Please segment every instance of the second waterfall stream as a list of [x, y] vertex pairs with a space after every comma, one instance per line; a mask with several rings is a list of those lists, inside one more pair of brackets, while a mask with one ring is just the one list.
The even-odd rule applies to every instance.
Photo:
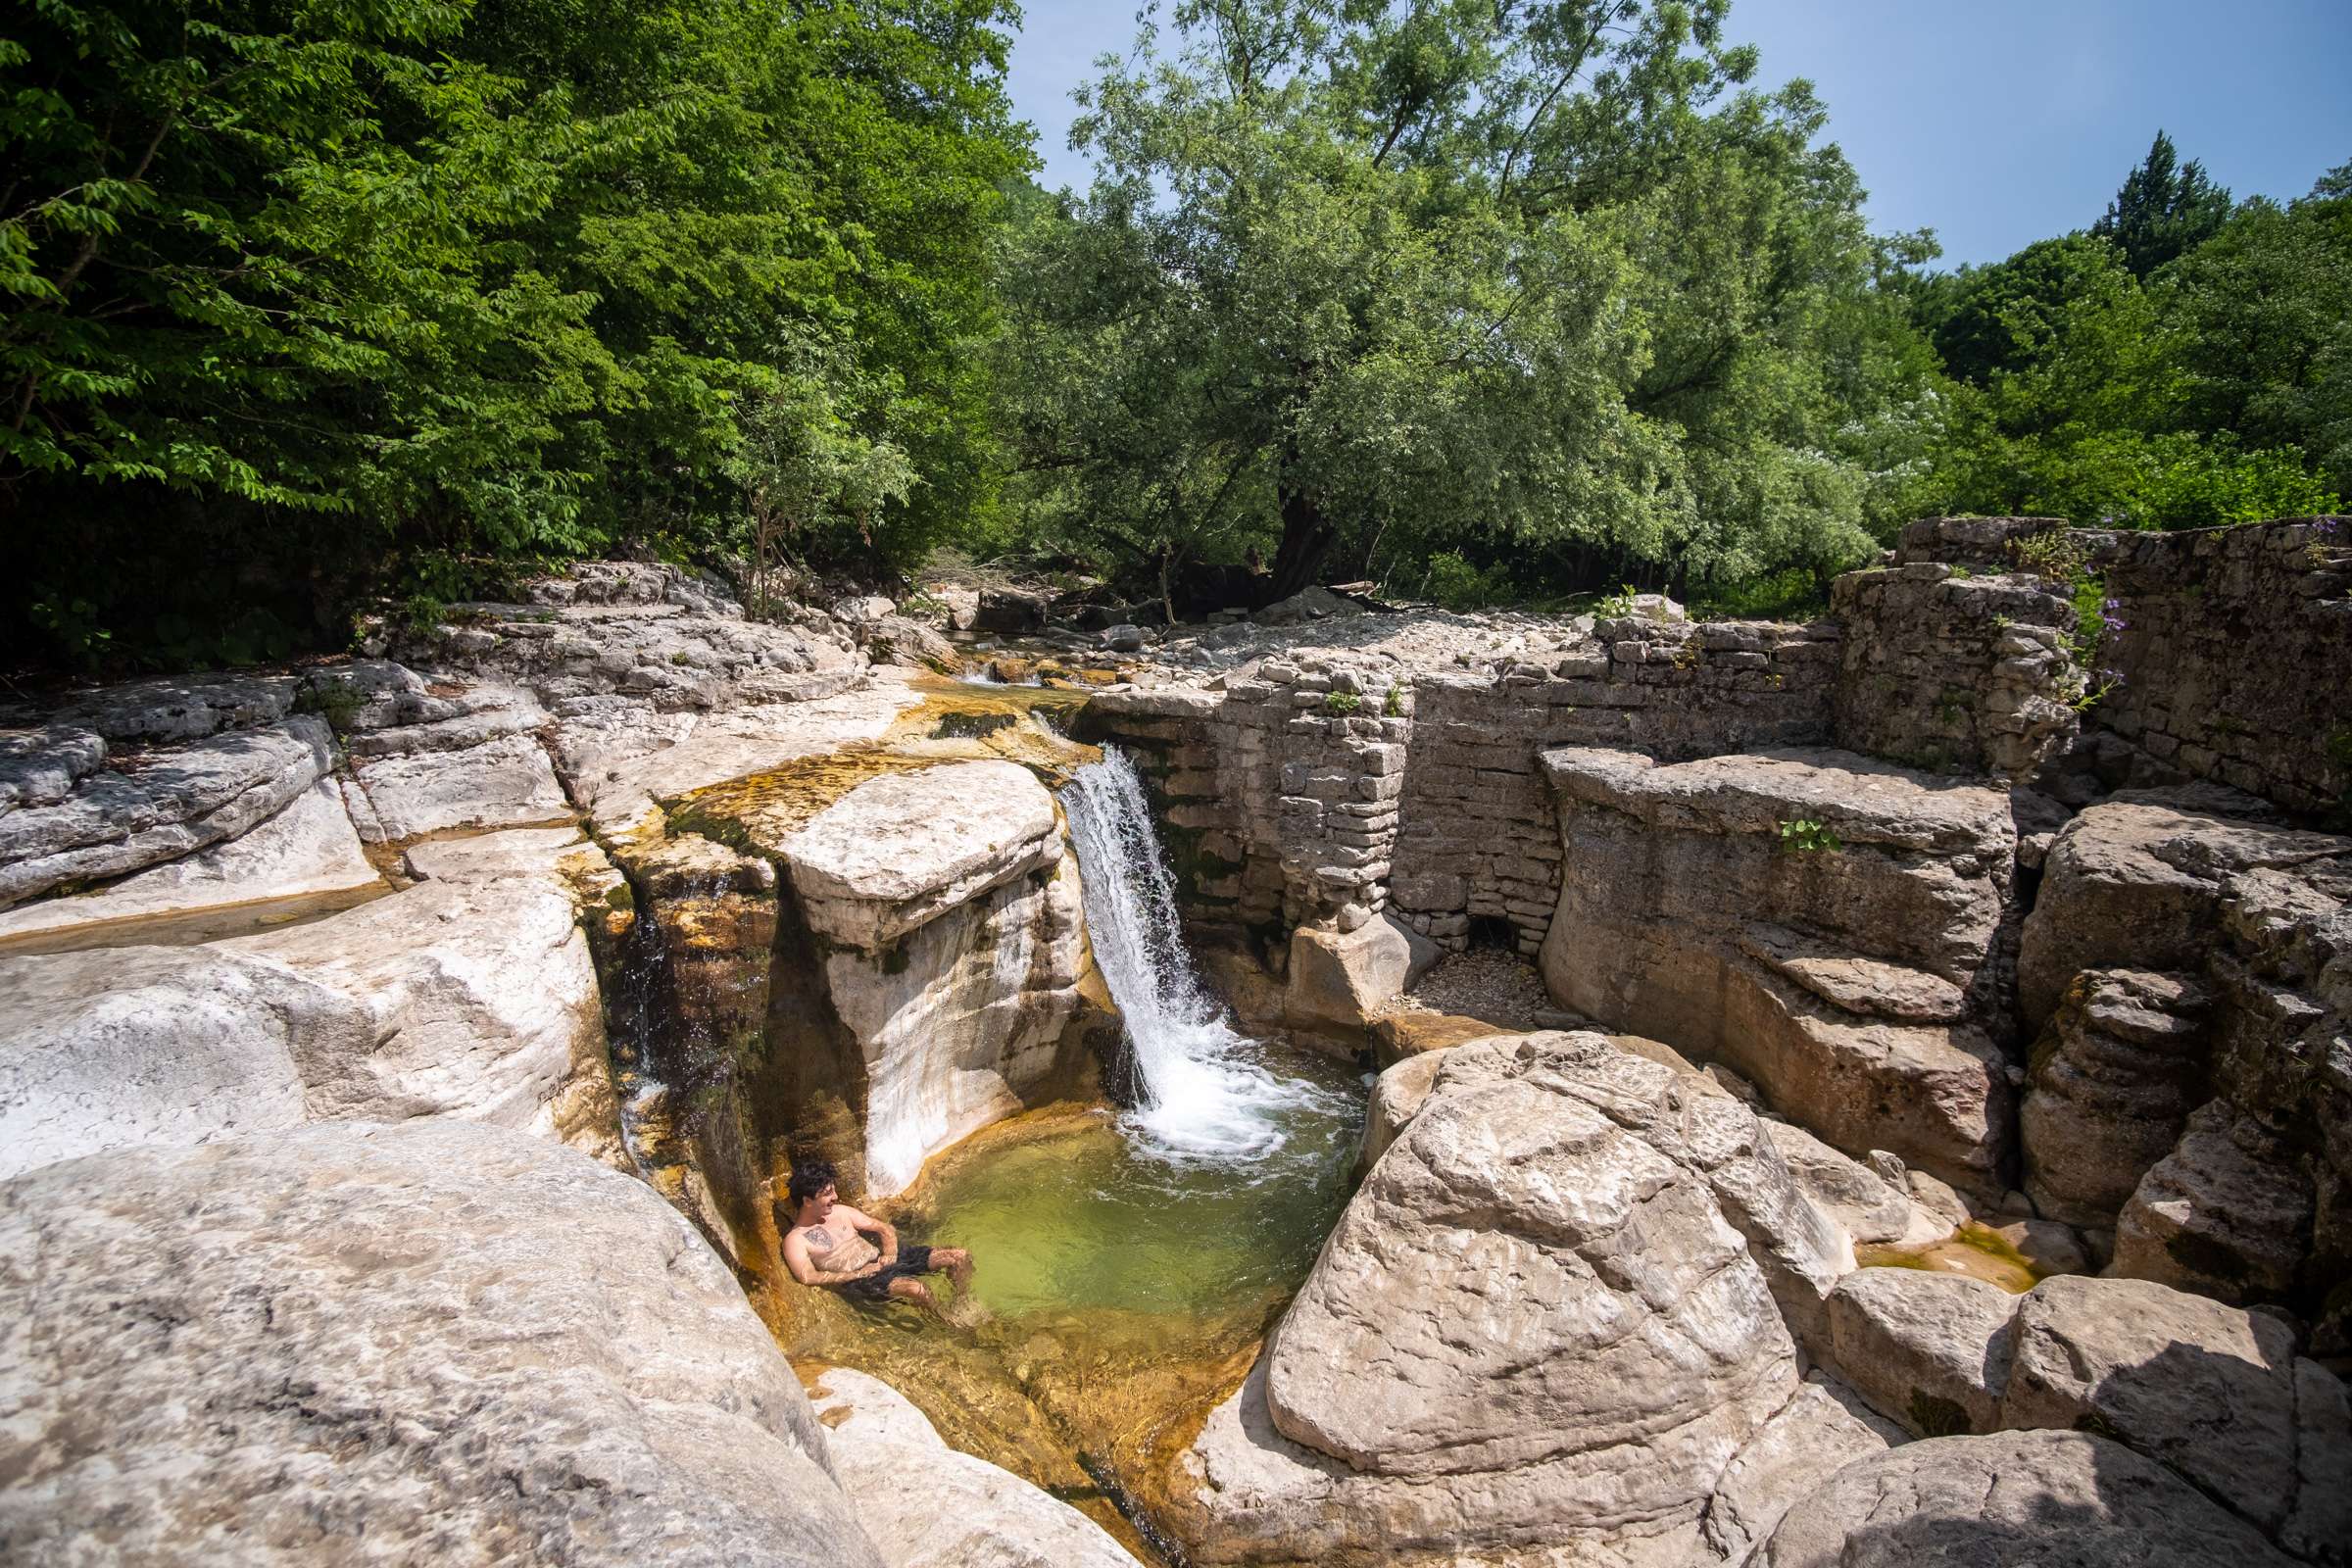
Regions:
[[1172, 872], [1152, 825], [1143, 782], [1128, 756], [1107, 746], [1101, 760], [1081, 767], [1061, 793], [1080, 865], [1088, 930], [1098, 964], [1120, 1011], [1135, 1068], [1136, 1102], [1124, 1119], [1141, 1152], [1175, 1162], [1262, 1158], [1283, 1147], [1285, 1114], [1315, 1103], [1332, 1091], [1274, 1071], [1255, 1043], [1236, 1030], [1222, 1005], [1204, 991], [1182, 937]]

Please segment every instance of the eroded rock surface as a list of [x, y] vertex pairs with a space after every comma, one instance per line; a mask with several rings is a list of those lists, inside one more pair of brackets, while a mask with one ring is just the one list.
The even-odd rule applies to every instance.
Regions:
[[2052, 1015], [2076, 974], [2090, 968], [2197, 969], [2219, 926], [2226, 884], [2238, 873], [2264, 868], [2295, 868], [2352, 854], [2352, 841], [2191, 808], [2217, 800], [2223, 791], [2146, 792], [2092, 806], [2072, 819], [2051, 849], [2038, 898], [2027, 920], [2019, 960], [2019, 1000], [2029, 1024], [2037, 1027]]
[[2165, 1469], [2113, 1442], [2086, 1433], [2036, 1432], [1915, 1443], [1846, 1466], [1788, 1509], [1757, 1561], [1765, 1568], [1907, 1568], [2046, 1562], [2092, 1568], [2204, 1568], [2221, 1562], [2247, 1568], [2284, 1568], [2289, 1561], [2256, 1533]]
[[1725, 1063], [1758, 1084], [1773, 1104], [1853, 1156], [1881, 1148], [1965, 1187], [1990, 1186], [2008, 1148], [2010, 1101], [2005, 1059], [1983, 1028], [1961, 1021], [1963, 1000], [1998, 992], [1997, 949], [2016, 836], [2005, 799], [1996, 791], [1918, 774], [1837, 751], [1784, 751], [1663, 766], [1636, 754], [1568, 748], [1543, 757], [1558, 797], [1564, 856], [1559, 904], [1542, 952], [1546, 984], [1568, 1007]]
[[[1586, 1034], [1466, 1046], [1444, 1053], [1436, 1086], [1357, 1194], [1249, 1383], [1215, 1413], [1185, 1463], [1198, 1486], [1184, 1504], [1191, 1547], [1213, 1562], [1498, 1549], [1579, 1540], [1655, 1537], [1695, 1522], [1730, 1457], [1796, 1393], [1795, 1352], [1764, 1273], [1669, 1124], [1687, 1103], [1670, 1094], [1672, 1073]], [[1627, 1126], [1597, 1107], [1624, 1099]]]
[[196, 1142], [232, 1132], [309, 1120], [454, 1115], [534, 1131], [619, 1158], [598, 987], [579, 914], [618, 883], [603, 854], [567, 829], [517, 832], [416, 848], [411, 858], [425, 880], [402, 892], [318, 922], [193, 949], [139, 947], [0, 959], [0, 1161], [12, 1171], [127, 1144]]
[[[109, 752], [107, 761], [74, 777], [70, 791], [48, 804], [22, 805], [0, 815], [0, 908], [65, 885], [121, 876], [243, 834], [274, 815], [310, 789], [332, 765], [329, 728], [315, 716], [296, 716], [269, 728], [206, 736], [181, 745], [142, 752]], [[54, 794], [55, 767], [70, 768], [80, 760], [71, 740], [63, 744], [69, 758], [27, 769], [25, 800]]]
[[831, 1467], [807, 1398], [735, 1281], [679, 1216], [640, 1184], [542, 1141], [451, 1120], [335, 1126], [255, 1135], [195, 1149], [123, 1151], [45, 1168], [0, 1188], [0, 1530], [14, 1563], [143, 1562], [689, 1564], [881, 1568]]
[[242, 835], [151, 867], [94, 891], [24, 904], [0, 914], [0, 951], [45, 951], [135, 936], [162, 922], [204, 932], [209, 918], [225, 924], [240, 909], [262, 907], [287, 909], [353, 901], [384, 887], [381, 875], [366, 858], [335, 782], [321, 778], [273, 815]]
[[2073, 981], [2036, 1051], [2019, 1114], [2026, 1190], [2043, 1215], [2079, 1225], [2109, 1227], [2145, 1171], [2169, 1152], [2207, 1090], [2209, 996], [2192, 976], [2131, 970], [2085, 970]]

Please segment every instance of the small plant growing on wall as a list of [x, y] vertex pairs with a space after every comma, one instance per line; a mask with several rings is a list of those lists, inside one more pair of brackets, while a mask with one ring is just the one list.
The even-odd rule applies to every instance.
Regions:
[[1833, 831], [1820, 821], [1808, 818], [1798, 818], [1779, 823], [1780, 846], [1784, 851], [1791, 853], [1834, 853], [1842, 849], [1841, 842]]
[[1362, 706], [1361, 697], [1355, 692], [1333, 691], [1326, 696], [1324, 706], [1326, 712], [1338, 715], [1348, 715], [1356, 713]]
[[1592, 613], [1596, 619], [1601, 620], [1630, 617], [1634, 612], [1634, 602], [1639, 592], [1631, 583], [1622, 584], [1618, 592], [1601, 597], [1592, 607]]
[[1383, 707], [1383, 716], [1394, 717], [1403, 716], [1403, 710], [1400, 686], [1392, 685], [1387, 692]]

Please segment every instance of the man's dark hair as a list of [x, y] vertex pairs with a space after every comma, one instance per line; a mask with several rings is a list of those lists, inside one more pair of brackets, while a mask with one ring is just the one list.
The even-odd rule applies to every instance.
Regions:
[[802, 1205], [813, 1199], [827, 1187], [837, 1185], [838, 1177], [834, 1164], [822, 1159], [810, 1159], [795, 1164], [788, 1185], [788, 1198], [796, 1214]]

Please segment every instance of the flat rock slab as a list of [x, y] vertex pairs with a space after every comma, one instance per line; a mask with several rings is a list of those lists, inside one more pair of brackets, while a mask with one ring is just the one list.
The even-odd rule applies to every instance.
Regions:
[[239, 837], [147, 869], [93, 892], [23, 905], [0, 914], [0, 952], [58, 951], [66, 947], [108, 946], [137, 941], [172, 940], [156, 934], [161, 926], [206, 936], [230, 934], [239, 917], [280, 917], [309, 908], [324, 908], [386, 889], [381, 875], [367, 858], [334, 781], [322, 778], [275, 814]]
[[163, 1563], [697, 1565], [769, 1568], [881, 1568], [835, 1479], [808, 1401], [733, 1277], [680, 1216], [648, 1188], [556, 1145], [464, 1123], [428, 1119], [398, 1126], [337, 1125], [257, 1135], [193, 1149], [122, 1151], [50, 1167], [0, 1187], [0, 1492], [11, 1560], [36, 1566], [107, 1559]]
[[1052, 865], [1062, 853], [1054, 799], [1029, 770], [1009, 761], [956, 763], [880, 777], [858, 785], [778, 845], [812, 929], [832, 940], [867, 951], [876, 950], [951, 908], [1014, 879]]
[[2291, 1560], [2173, 1473], [2109, 1440], [2080, 1432], [2034, 1432], [1916, 1442], [1848, 1465], [1788, 1509], [1757, 1561], [1764, 1568], [1972, 1568], [2034, 1563], [2091, 1568], [2286, 1568]]
[[222, 731], [274, 723], [290, 715], [303, 683], [293, 675], [196, 674], [154, 678], [106, 687], [79, 699], [57, 715], [62, 722], [89, 727], [112, 741], [169, 742], [201, 739]]
[[1671, 826], [1706, 819], [1731, 831], [1777, 834], [1781, 824], [1799, 817], [1820, 822], [1845, 842], [1938, 853], [2007, 854], [2016, 833], [2005, 792], [1951, 780], [1830, 748], [1796, 748], [1724, 756], [1666, 765], [1636, 753], [1592, 748], [1566, 748], [1543, 753], [1542, 766], [1557, 792]]
[[110, 754], [107, 763], [82, 775], [63, 800], [0, 813], [0, 908], [68, 884], [112, 879], [241, 835], [272, 816], [312, 787], [332, 766], [331, 731], [316, 716], [298, 716], [270, 728], [215, 735], [183, 745], [136, 754]]
[[362, 837], [371, 843], [396, 843], [450, 829], [523, 826], [568, 817], [571, 811], [545, 749], [531, 735], [512, 735], [457, 750], [418, 752], [355, 760], [355, 774], [364, 805], [355, 804], [353, 813]]
[[812, 1402], [827, 1431], [835, 1467], [865, 1530], [891, 1568], [1136, 1568], [1136, 1560], [1098, 1525], [1070, 1505], [992, 1463], [950, 1448], [915, 1405], [881, 1380], [847, 1369], [830, 1369], [812, 1392]]

